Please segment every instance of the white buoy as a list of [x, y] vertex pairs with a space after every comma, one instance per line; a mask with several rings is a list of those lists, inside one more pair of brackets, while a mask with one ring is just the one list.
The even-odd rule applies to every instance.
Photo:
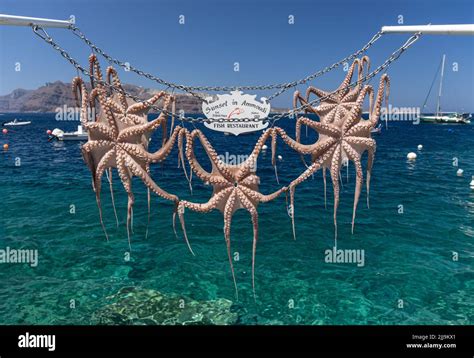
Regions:
[[417, 158], [417, 154], [413, 152], [411, 152], [407, 154], [407, 159], [411, 160], [415, 160]]
[[268, 149], [268, 146], [267, 145], [263, 145], [262, 147], [262, 151], [263, 149], [264, 151]]
[[459, 176], [462, 176], [463, 174], [463, 169], [461, 169], [459, 168], [456, 173], [458, 177]]
[[279, 161], [282, 161], [283, 159], [284, 158], [280, 155], [277, 156], [277, 157]]
[[474, 176], [472, 176], [472, 179], [470, 183], [470, 188], [474, 190]]
[[419, 144], [417, 147], [417, 148], [420, 152], [423, 148], [423, 145]]

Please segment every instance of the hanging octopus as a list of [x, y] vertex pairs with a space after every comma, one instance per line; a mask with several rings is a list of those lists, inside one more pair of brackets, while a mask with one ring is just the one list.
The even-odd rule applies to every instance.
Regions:
[[[182, 129], [181, 127], [176, 127], [170, 139], [156, 153], [148, 153], [149, 136], [160, 126], [164, 127], [167, 119], [165, 112], [171, 101], [171, 97], [164, 92], [159, 92], [150, 99], [146, 101], [138, 103], [127, 100], [124, 93], [120, 92], [111, 96], [107, 95], [99, 65], [93, 54], [90, 58], [91, 70], [91, 77], [95, 71], [98, 81], [89, 98], [84, 82], [77, 76], [73, 81], [73, 88], [77, 99], [81, 95], [81, 121], [88, 134], [88, 142], [83, 145], [82, 149], [83, 157], [92, 174], [92, 180], [97, 202], [101, 224], [107, 239], [108, 237], [102, 217], [101, 200], [101, 179], [106, 170], [111, 174], [111, 168], [116, 168], [124, 188], [128, 196], [127, 227], [127, 234], [130, 246], [130, 229], [132, 221], [134, 198], [132, 190], [132, 176], [138, 176], [148, 188], [162, 198], [178, 203], [178, 197], [165, 191], [159, 187], [149, 175], [149, 165], [166, 159]], [[155, 120], [148, 122], [147, 113], [152, 105], [160, 98], [165, 98], [162, 112]], [[90, 108], [88, 106], [95, 108], [96, 98], [100, 105], [100, 111], [93, 122], [87, 122], [86, 116]], [[115, 87], [121, 89], [120, 81], [114, 69], [110, 67], [107, 70], [108, 78], [113, 77]], [[112, 181], [109, 176], [110, 186]]]
[[[327, 92], [311, 86], [306, 91], [306, 103], [309, 102], [310, 95], [314, 94], [321, 98], [326, 98], [315, 108], [308, 106], [304, 112], [317, 114], [321, 123], [331, 123], [340, 126], [344, 116], [354, 107], [357, 98], [362, 88], [362, 79], [365, 67], [369, 72], [370, 66], [370, 60], [368, 56], [365, 56], [360, 59], [356, 58], [348, 70], [345, 78], [338, 88], [332, 92]], [[326, 183], [326, 166], [323, 165], [322, 172], [324, 187], [324, 196], [325, 208], [327, 204]], [[297, 119], [296, 126], [296, 141], [301, 142], [301, 128], [302, 122]], [[358, 80], [355, 86], [351, 90], [350, 86], [356, 66], [358, 71]], [[302, 103], [302, 98], [298, 91], [295, 91], [293, 104], [296, 108], [298, 99]], [[302, 162], [307, 166], [303, 156], [301, 155]], [[306, 132], [308, 128], [306, 125]]]
[[[260, 151], [270, 135], [274, 136], [274, 130], [267, 130], [258, 140], [252, 152], [244, 162], [238, 165], [227, 164], [220, 160], [215, 150], [200, 130], [196, 129], [187, 133], [186, 156], [193, 172], [204, 182], [213, 186], [213, 194], [207, 203], [195, 203], [184, 200], [180, 201], [177, 208], [177, 213], [179, 217], [184, 235], [187, 241], [187, 236], [184, 219], [184, 209], [188, 208], [194, 211], [204, 213], [217, 209], [223, 213], [224, 219], [224, 234], [231, 271], [237, 298], [238, 292], [232, 260], [230, 235], [232, 216], [239, 209], [245, 209], [250, 213], [253, 227], [252, 262], [252, 285], [255, 298], [255, 265], [256, 247], [258, 239], [258, 215], [257, 208], [260, 203], [268, 202], [278, 197], [286, 188], [282, 188], [269, 195], [265, 195], [259, 192], [260, 179], [256, 174], [256, 164]], [[197, 136], [213, 166], [211, 172], [204, 170], [196, 158], [194, 152], [194, 141]]]
[[[356, 187], [354, 197], [352, 224], [352, 231], [354, 227], [355, 216], [363, 179], [363, 174], [361, 162], [361, 155], [368, 150], [368, 173], [367, 190], [369, 191], [370, 174], [375, 150], [375, 141], [371, 137], [371, 129], [375, 127], [379, 118], [385, 87], [389, 85], [389, 79], [387, 75], [382, 75], [374, 107], [370, 106], [370, 118], [366, 120], [361, 119], [362, 108], [366, 95], [374, 96], [372, 86], [364, 86], [360, 92], [351, 110], [344, 115], [339, 125], [314, 121], [307, 118], [299, 118], [300, 123], [310, 127], [319, 133], [319, 139], [313, 144], [302, 144], [290, 138], [283, 129], [275, 127], [275, 131], [279, 134], [285, 143], [301, 154], [312, 154], [312, 164], [297, 178], [290, 183], [289, 187], [291, 207], [293, 211], [292, 220], [293, 235], [295, 235], [294, 214], [294, 195], [295, 187], [307, 179], [318, 170], [328, 166], [330, 170], [334, 192], [334, 215], [335, 239], [337, 239], [337, 211], [339, 203], [339, 174], [344, 157], [353, 162], [356, 168]], [[306, 104], [306, 100], [300, 99]], [[386, 101], [388, 95], [386, 92]]]
[[[306, 101], [309, 102], [309, 98], [311, 94], [314, 94], [321, 98], [326, 98], [315, 108], [309, 107], [308, 110], [318, 115], [321, 123], [333, 123], [339, 127], [344, 116], [352, 109], [359, 94], [362, 88], [362, 84], [361, 80], [363, 76], [365, 66], [369, 72], [370, 64], [369, 56], [365, 56], [360, 59], [356, 58], [348, 70], [345, 78], [338, 88], [332, 92], [324, 91], [311, 86], [306, 91]], [[351, 90], [350, 86], [356, 66], [358, 70], [358, 80], [356, 85]], [[297, 135], [297, 138], [299, 138], [300, 123], [297, 121], [296, 131]], [[295, 93], [295, 100], [299, 95], [298, 91]]]

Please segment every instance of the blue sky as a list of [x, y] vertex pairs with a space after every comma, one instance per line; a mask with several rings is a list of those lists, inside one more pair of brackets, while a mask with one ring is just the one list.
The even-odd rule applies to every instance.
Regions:
[[[398, 16], [403, 15], [404, 24], [423, 24], [474, 23], [474, 4], [472, 0], [408, 1], [339, 0], [325, 1], [291, 0], [267, 1], [229, 0], [225, 1], [145, 0], [132, 1], [110, 0], [1, 0], [0, 13], [66, 19], [71, 15], [76, 16], [76, 25], [98, 45], [114, 56], [170, 81], [190, 85], [240, 85], [278, 83], [298, 79], [344, 57], [365, 44], [382, 25], [397, 25]], [[443, 109], [474, 111], [474, 37], [462, 36], [427, 36], [419, 41], [389, 69], [392, 85], [390, 102], [396, 106], [421, 106], [443, 53], [447, 54], [447, 70], [444, 84]], [[36, 88], [45, 83], [57, 80], [68, 81], [76, 74], [75, 70], [50, 47], [35, 36], [29, 28], [2, 26], [0, 30], [0, 95], [9, 93], [16, 88]], [[86, 64], [90, 50], [66, 29], [50, 29], [50, 34], [77, 59]], [[368, 53], [374, 65], [380, 64], [389, 54], [406, 40], [407, 35], [386, 35]], [[344, 75], [341, 68], [317, 79], [312, 85], [328, 90], [336, 88]], [[158, 87], [155, 83], [130, 73], [120, 72], [123, 81], [147, 87]], [[272, 106], [287, 107], [291, 105], [290, 92], [275, 99]], [[295, 15], [295, 25], [288, 25], [288, 15]], [[185, 25], [178, 24], [179, 15], [185, 15]], [[240, 62], [240, 72], [234, 72], [234, 62]], [[458, 72], [452, 71], [452, 62], [458, 62]], [[21, 72], [14, 71], [16, 62], [21, 63]], [[434, 96], [430, 103], [434, 109]], [[259, 92], [259, 96], [270, 92]]]

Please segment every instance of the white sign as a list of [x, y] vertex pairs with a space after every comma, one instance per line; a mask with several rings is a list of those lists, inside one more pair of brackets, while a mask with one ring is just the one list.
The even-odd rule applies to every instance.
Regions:
[[[230, 94], [218, 95], [216, 100], [215, 97], [207, 97], [203, 103], [202, 109], [207, 118], [215, 120], [209, 123], [204, 123], [207, 128], [217, 131], [231, 133], [237, 136], [242, 133], [257, 131], [265, 129], [269, 124], [262, 121], [269, 116], [270, 110], [270, 104], [266, 98], [262, 97], [261, 102], [256, 99], [256, 95], [243, 94], [241, 91], [232, 91]], [[218, 119], [222, 121], [214, 121]]]

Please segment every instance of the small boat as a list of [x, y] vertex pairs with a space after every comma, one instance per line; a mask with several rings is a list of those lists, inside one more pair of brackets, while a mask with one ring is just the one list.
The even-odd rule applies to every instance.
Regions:
[[76, 132], [64, 132], [63, 130], [56, 128], [52, 131], [49, 137], [49, 141], [55, 139], [61, 141], [87, 141], [88, 137], [87, 132], [83, 131], [83, 129], [81, 125], [79, 125]]
[[376, 127], [371, 129], [371, 133], [374, 134], [380, 134], [382, 129], [382, 124], [380, 124]]
[[424, 123], [434, 123], [455, 124], [470, 124], [470, 120], [472, 116], [470, 113], [444, 113], [440, 112], [435, 115], [420, 115], [420, 121]]
[[[446, 56], [444, 53], [442, 60], [440, 64], [441, 70], [441, 74], [439, 86], [438, 97], [437, 104], [436, 113], [432, 115], [420, 114], [420, 122], [424, 123], [445, 124], [470, 124], [470, 118], [473, 116], [469, 113], [443, 112], [442, 113], [440, 104], [441, 100], [445, 64]], [[435, 77], [429, 90], [422, 108], [425, 108], [432, 89], [436, 79], [439, 71], [439, 66], [435, 76]]]
[[20, 121], [17, 119], [12, 120], [14, 121], [3, 123], [3, 126], [22, 126], [31, 124], [31, 121]]

